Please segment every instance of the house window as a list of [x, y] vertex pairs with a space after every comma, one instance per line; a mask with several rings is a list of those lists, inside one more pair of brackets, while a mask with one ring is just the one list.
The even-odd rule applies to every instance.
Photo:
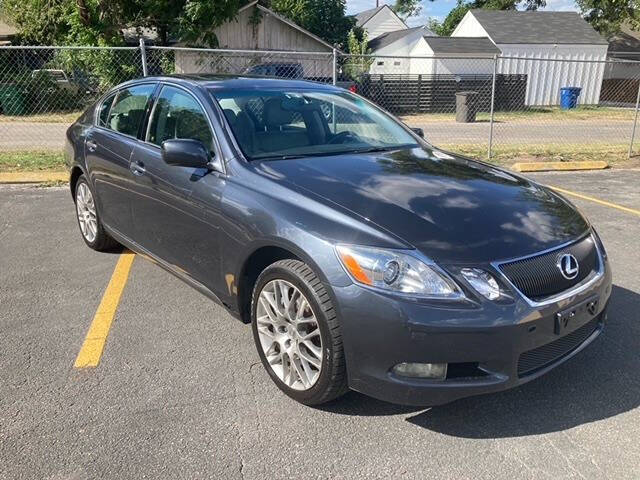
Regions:
[[394, 66], [400, 66], [401, 64], [401, 62], [399, 61], [394, 61]]
[[377, 65], [380, 66], [384, 65], [384, 61], [379, 61], [378, 60]]

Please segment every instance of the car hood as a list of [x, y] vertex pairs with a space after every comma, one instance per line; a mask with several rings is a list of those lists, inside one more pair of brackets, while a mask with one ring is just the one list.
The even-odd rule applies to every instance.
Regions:
[[414, 148], [380, 153], [339, 155], [263, 162], [259, 169], [352, 212], [412, 245], [433, 259], [446, 263], [480, 263], [523, 256], [553, 247], [578, 237], [588, 229], [588, 224], [572, 205], [550, 190], [501, 169], [429, 148]]

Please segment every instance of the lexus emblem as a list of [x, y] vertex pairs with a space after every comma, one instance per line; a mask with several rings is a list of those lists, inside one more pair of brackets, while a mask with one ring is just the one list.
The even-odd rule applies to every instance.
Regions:
[[579, 270], [579, 265], [577, 259], [573, 255], [569, 254], [562, 254], [558, 259], [557, 266], [565, 279], [571, 280], [577, 277]]

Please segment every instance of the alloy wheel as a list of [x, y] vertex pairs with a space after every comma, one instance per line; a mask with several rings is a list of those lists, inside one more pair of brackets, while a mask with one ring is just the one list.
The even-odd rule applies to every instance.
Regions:
[[87, 242], [92, 243], [95, 241], [98, 231], [98, 225], [94, 200], [91, 192], [86, 183], [79, 183], [76, 193], [76, 207], [80, 229]]
[[302, 391], [311, 389], [320, 376], [323, 356], [322, 339], [318, 322], [309, 302], [299, 288], [284, 280], [277, 279], [266, 283], [259, 294], [256, 314], [257, 330], [262, 350], [271, 369], [284, 384], [293, 389]]

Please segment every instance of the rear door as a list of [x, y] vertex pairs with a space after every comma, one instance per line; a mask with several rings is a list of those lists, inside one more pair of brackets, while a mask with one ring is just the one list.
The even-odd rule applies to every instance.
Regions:
[[85, 155], [87, 168], [96, 192], [98, 206], [103, 223], [128, 237], [132, 237], [132, 214], [131, 205], [134, 176], [130, 169], [130, 158], [138, 139], [142, 123], [149, 106], [152, 94], [157, 84], [151, 83], [124, 88], [108, 98], [100, 105], [96, 124], [87, 134], [85, 144]]
[[[164, 85], [157, 98], [149, 119], [145, 141], [136, 147], [131, 160], [132, 169], [136, 172], [135, 185], [135, 198], [133, 202], [133, 217], [136, 230], [135, 239], [144, 248], [176, 269], [187, 273], [205, 286], [212, 277], [211, 265], [217, 258], [217, 252], [209, 248], [216, 244], [217, 226], [206, 223], [202, 206], [192, 200], [192, 191], [195, 185], [216, 174], [207, 169], [167, 165], [162, 159], [160, 146], [167, 139], [195, 139], [201, 141], [215, 156], [213, 135], [207, 115], [202, 105], [191, 92], [178, 86]], [[218, 195], [212, 190], [212, 195]]]

